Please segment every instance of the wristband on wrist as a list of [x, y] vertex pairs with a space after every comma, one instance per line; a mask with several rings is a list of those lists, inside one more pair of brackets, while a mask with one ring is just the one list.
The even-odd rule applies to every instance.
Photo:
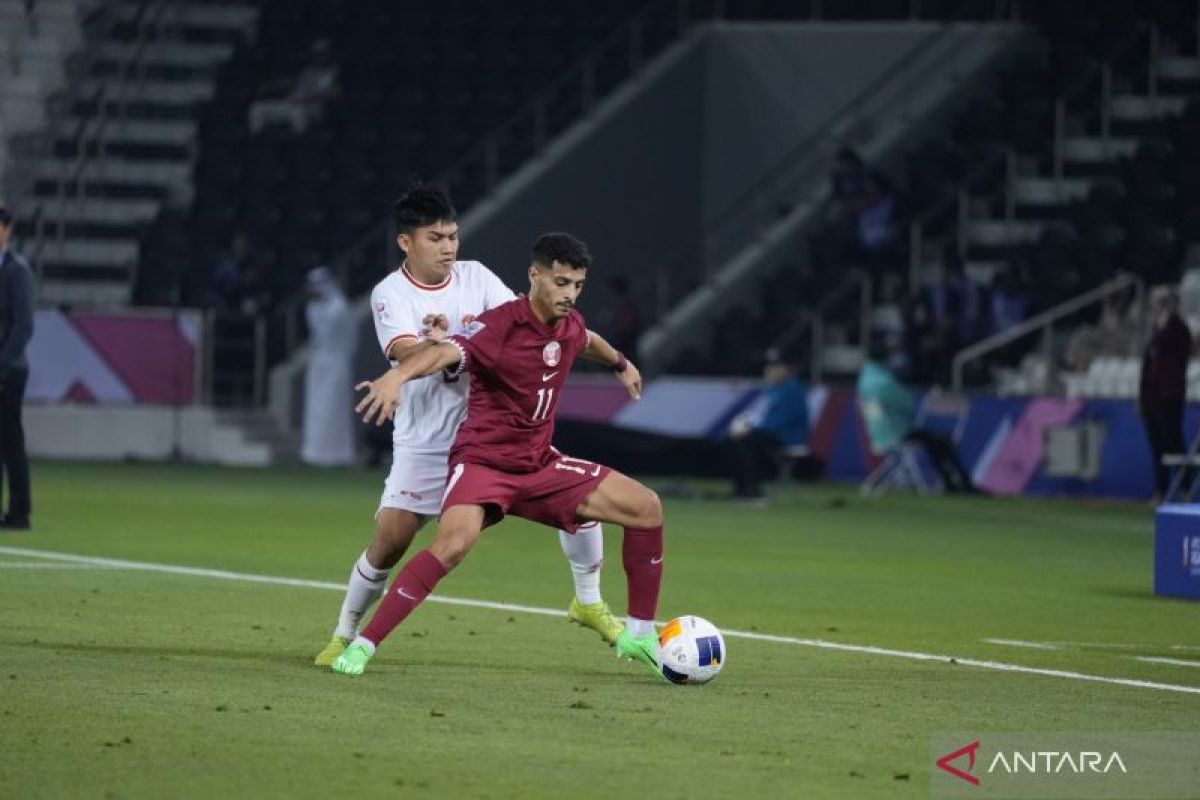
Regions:
[[616, 373], [623, 373], [626, 369], [628, 365], [628, 361], [623, 353], [617, 350], [617, 361], [612, 366], [612, 370]]

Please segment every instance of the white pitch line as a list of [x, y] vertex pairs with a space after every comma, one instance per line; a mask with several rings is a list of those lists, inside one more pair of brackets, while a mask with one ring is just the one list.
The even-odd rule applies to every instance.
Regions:
[[1153, 663], [1195, 667], [1200, 669], [1200, 661], [1195, 661], [1163, 657], [1141, 656], [1131, 656], [1136, 660]]
[[10, 562], [0, 561], [0, 569], [77, 569], [81, 570], [88, 569], [110, 569], [114, 568], [103, 565], [80, 563], [65, 563], [38, 561], [22, 562]]
[[1090, 649], [1139, 650], [1160, 650], [1164, 648], [1173, 650], [1186, 651], [1200, 651], [1200, 645], [1190, 645], [1176, 644], [1172, 645], [1137, 643], [1110, 643], [1067, 641], [1052, 641], [1045, 644], [1066, 647], [1074, 647]]
[[[822, 640], [770, 635], [754, 632], [723, 630], [724, 636], [761, 641], [811, 647], [829, 650], [943, 663], [1006, 672], [1037, 675], [1113, 685], [1199, 695], [1200, 686], [1170, 684], [1133, 679], [1108, 677], [1063, 670], [1038, 668], [992, 661], [963, 658], [945, 655], [840, 643]], [[169, 574], [216, 578], [251, 583], [281, 585], [344, 591], [345, 583], [300, 579], [200, 568], [77, 555], [29, 549], [0, 546], [0, 553], [58, 561]], [[454, 605], [555, 616], [562, 616], [562, 610], [547, 608], [431, 595], [428, 600]]]
[[986, 638], [981, 641], [987, 643], [1022, 648], [1048, 650], [1055, 650], [1060, 649], [1055, 645], [1037, 642], [1026, 641], [995, 638]]

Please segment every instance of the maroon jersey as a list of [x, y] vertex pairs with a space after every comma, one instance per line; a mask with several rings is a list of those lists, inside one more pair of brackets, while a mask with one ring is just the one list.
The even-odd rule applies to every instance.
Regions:
[[588, 344], [588, 333], [582, 316], [574, 310], [552, 327], [536, 318], [528, 298], [524, 295], [480, 314], [464, 331], [445, 340], [457, 346], [464, 355], [457, 370], [471, 374], [467, 413], [451, 449], [450, 466], [464, 463], [484, 465], [503, 472], [526, 473], [537, 471], [557, 455], [551, 449], [555, 413], [565, 380], [577, 356]]

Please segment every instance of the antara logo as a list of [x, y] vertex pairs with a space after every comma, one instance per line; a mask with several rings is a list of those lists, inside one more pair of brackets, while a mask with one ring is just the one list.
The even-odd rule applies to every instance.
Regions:
[[[1127, 775], [1129, 773], [1118, 751], [1113, 751], [1106, 755], [1100, 751], [1014, 750], [1010, 752], [999, 751], [993, 756], [986, 770], [987, 775], [1002, 773], [1011, 775], [1022, 774], [1106, 774], [1117, 771]], [[979, 786], [982, 779], [972, 774], [976, 761], [976, 752], [981, 747], [978, 739], [969, 744], [937, 759], [936, 766], [944, 771], [973, 785]], [[952, 762], [967, 756], [966, 770], [962, 769]]]
[[988, 773], [1000, 771], [1010, 774], [1026, 773], [1031, 774], [1093, 773], [1106, 774], [1115, 769], [1127, 774], [1127, 770], [1118, 752], [1113, 751], [1106, 757], [1101, 752], [1091, 751], [1070, 752], [1066, 751], [1014, 751], [1010, 753], [998, 752], [989, 766]]

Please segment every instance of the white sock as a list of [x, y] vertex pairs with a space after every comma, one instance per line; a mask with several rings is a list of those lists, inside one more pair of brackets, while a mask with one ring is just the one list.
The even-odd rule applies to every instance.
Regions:
[[580, 525], [574, 534], [559, 530], [559, 538], [562, 549], [570, 564], [575, 586], [575, 594], [579, 603], [586, 605], [601, 602], [600, 577], [603, 561], [603, 535], [602, 526], [597, 521]]
[[376, 651], [376, 644], [360, 636], [356, 636], [351, 644], [353, 645], [357, 644], [367, 649], [368, 653], [373, 656]]
[[653, 621], [635, 618], [631, 616], [627, 621], [627, 626], [632, 636], [637, 637], [648, 635], [652, 635], [656, 633]]
[[351, 571], [344, 601], [340, 613], [335, 635], [350, 640], [356, 636], [360, 622], [365, 614], [384, 592], [389, 571], [377, 569], [369, 563], [364, 552], [356, 562]]

